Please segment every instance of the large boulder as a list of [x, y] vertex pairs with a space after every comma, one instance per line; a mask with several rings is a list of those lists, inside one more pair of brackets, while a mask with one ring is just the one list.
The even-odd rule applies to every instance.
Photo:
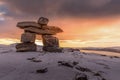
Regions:
[[34, 43], [20, 43], [16, 45], [16, 51], [18, 52], [22, 52], [35, 51], [37, 50], [37, 45]]
[[62, 50], [63, 49], [59, 48], [59, 42], [58, 38], [55, 37], [51, 35], [42, 35], [43, 43], [43, 51], [52, 52], [62, 52]]
[[17, 23], [17, 27], [21, 28], [22, 29], [30, 27], [42, 28], [41, 25], [38, 24], [38, 23], [30, 21], [27, 21], [23, 22], [19, 22]]
[[44, 17], [40, 17], [38, 21], [38, 24], [43, 25], [47, 25], [49, 21], [50, 20]]
[[36, 35], [37, 34], [33, 33], [26, 32], [22, 34], [21, 37], [21, 42], [25, 43], [28, 42], [35, 42], [36, 36]]
[[47, 47], [59, 47], [59, 42], [58, 38], [55, 37], [51, 35], [42, 35], [43, 45]]

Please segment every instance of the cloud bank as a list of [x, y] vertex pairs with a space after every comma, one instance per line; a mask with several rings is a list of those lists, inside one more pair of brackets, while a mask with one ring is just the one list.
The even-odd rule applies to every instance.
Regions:
[[[108, 16], [112, 16], [119, 15], [120, 13], [120, 0], [58, 0], [60, 1], [56, 0], [33, 0], [35, 1], [31, 0], [1, 0], [1, 3], [5, 3], [9, 9], [10, 10], [9, 13], [13, 13], [14, 16], [18, 15], [19, 16], [41, 16], [39, 15], [52, 17], [55, 16], [61, 16], [65, 17], [65, 16], [82, 17], [91, 17]], [[10, 14], [9, 15], [10, 17]]]

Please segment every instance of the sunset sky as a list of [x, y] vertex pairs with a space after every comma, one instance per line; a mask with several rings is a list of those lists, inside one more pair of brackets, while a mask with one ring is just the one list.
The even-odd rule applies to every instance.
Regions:
[[[7, 44], [18, 43], [20, 40], [21, 35], [23, 32], [24, 31], [16, 27], [17, 22], [26, 21], [37, 21], [40, 16], [41, 18], [41, 16], [49, 18], [50, 21], [48, 25], [51, 25], [58, 26], [64, 30], [64, 32], [56, 35], [60, 40], [60, 46], [65, 47], [90, 47], [88, 46], [97, 47], [103, 47], [120, 46], [120, 0], [0, 0], [0, 44]], [[41, 45], [41, 36], [37, 36], [37, 38], [36, 43]]]

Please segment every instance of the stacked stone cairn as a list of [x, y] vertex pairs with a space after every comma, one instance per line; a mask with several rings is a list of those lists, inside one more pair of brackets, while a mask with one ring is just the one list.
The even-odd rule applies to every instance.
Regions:
[[63, 32], [63, 30], [61, 28], [53, 26], [49, 26], [47, 25], [49, 21], [47, 18], [41, 17], [40, 17], [38, 21], [39, 22], [28, 21], [22, 22], [18, 22], [17, 27], [21, 28], [19, 29], [24, 29], [24, 32], [21, 36], [21, 43], [18, 43], [16, 46], [17, 53], [18, 52], [23, 52], [32, 51], [36, 51], [37, 49], [37, 45], [35, 44], [36, 34], [38, 35], [42, 35], [43, 49], [43, 51], [52, 52], [61, 52], [62, 50], [63, 49], [59, 48], [59, 42], [58, 38], [53, 36], [54, 35], [58, 33]]

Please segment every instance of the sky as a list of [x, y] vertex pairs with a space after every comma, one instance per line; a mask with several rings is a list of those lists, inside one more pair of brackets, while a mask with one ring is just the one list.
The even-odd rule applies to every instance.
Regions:
[[[41, 16], [49, 18], [50, 21], [48, 25], [54, 26], [58, 26], [64, 30], [64, 32], [56, 35], [60, 40], [60, 46], [65, 47], [103, 47], [120, 46], [120, 0], [58, 0], [60, 1], [56, 0], [0, 0], [0, 44], [7, 44], [18, 43], [20, 40], [21, 35], [23, 32], [24, 31], [16, 27], [17, 22], [26, 21], [37, 21]], [[38, 34], [36, 43], [41, 45], [41, 36], [39, 35]]]

